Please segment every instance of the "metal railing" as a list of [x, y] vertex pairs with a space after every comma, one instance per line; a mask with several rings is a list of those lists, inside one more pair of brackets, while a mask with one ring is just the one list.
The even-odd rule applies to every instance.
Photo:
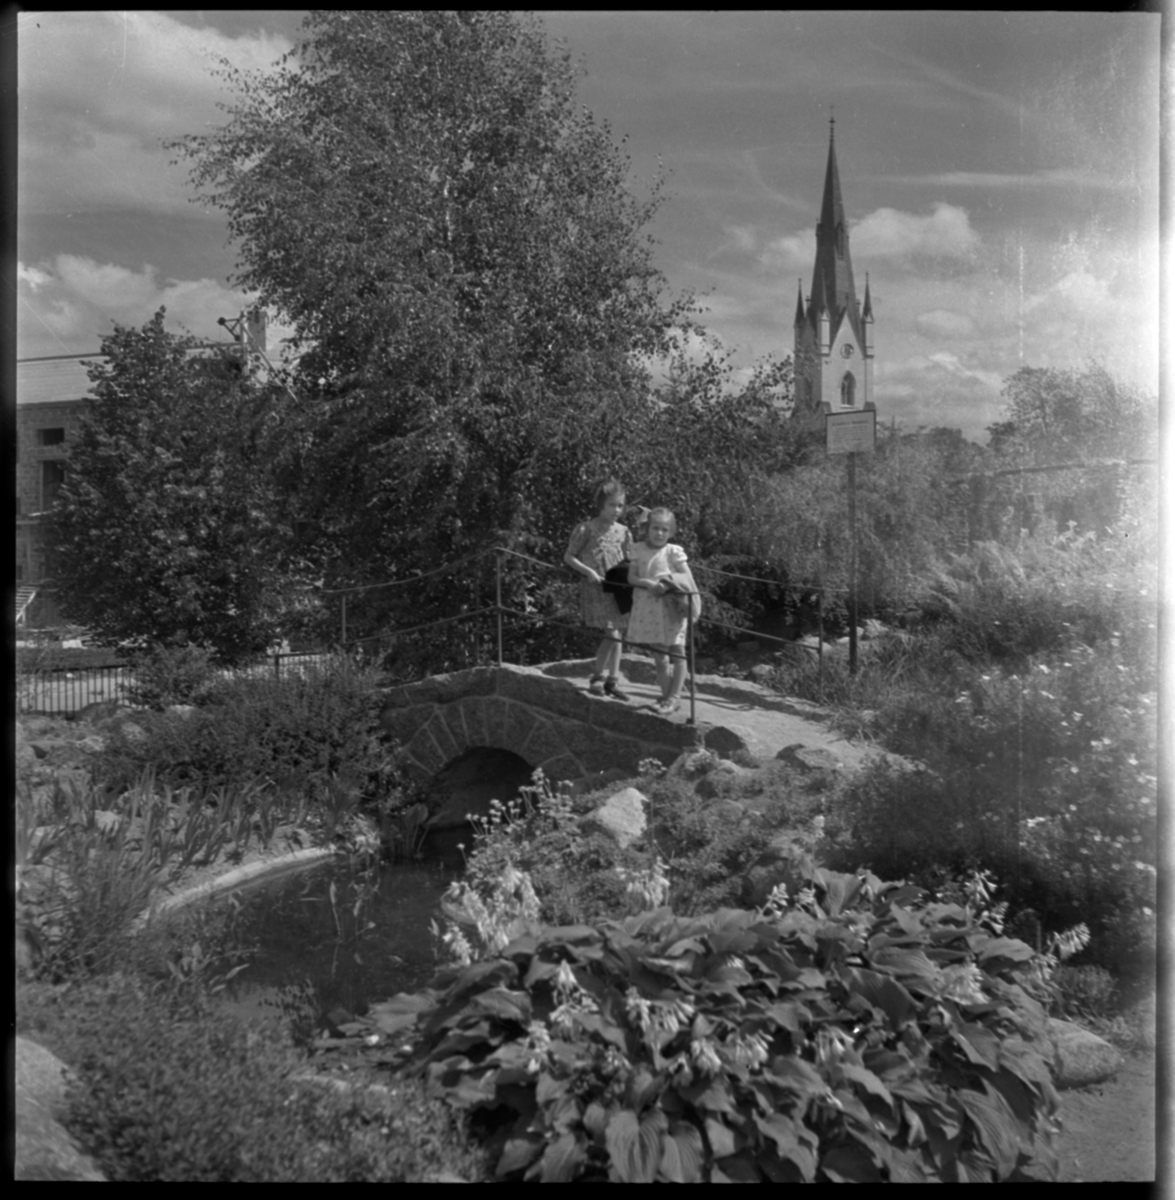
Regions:
[[[474, 553], [425, 573], [405, 578], [346, 588], [324, 590], [323, 594], [339, 595], [341, 599], [341, 641], [344, 647], [356, 646], [472, 620], [494, 614], [496, 627], [496, 663], [499, 668], [505, 665], [503, 615], [551, 627], [582, 631], [586, 626], [510, 607], [502, 603], [503, 560], [508, 557], [524, 561], [542, 569], [562, 574], [566, 568], [500, 545]], [[495, 556], [495, 603], [451, 616], [384, 631], [364, 638], [347, 640], [346, 595], [407, 585], [440, 575], [484, 558], [488, 553]], [[814, 647], [703, 616], [699, 620], [707, 625], [733, 633], [739, 633], [795, 650], [802, 654], [812, 653], [816, 655], [822, 685], [824, 670], [824, 598], [826, 594], [841, 595], [847, 591], [813, 584], [786, 584], [774, 579], [738, 574], [696, 564], [693, 569], [707, 574], [769, 585], [782, 591], [816, 594], [819, 637]], [[695, 620], [692, 603], [687, 605], [685, 645], [679, 653], [674, 646], [667, 650], [670, 659], [686, 658], [690, 693], [690, 714], [687, 724], [696, 724]], [[622, 635], [620, 639], [624, 648], [660, 653], [661, 647], [633, 641]], [[703, 592], [686, 592], [677, 588], [679, 596], [705, 596]]]

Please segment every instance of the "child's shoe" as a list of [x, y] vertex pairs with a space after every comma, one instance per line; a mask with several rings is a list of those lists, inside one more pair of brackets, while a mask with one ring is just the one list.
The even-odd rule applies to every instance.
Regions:
[[659, 715], [668, 716], [674, 713], [679, 709], [680, 703], [678, 699], [664, 698], [654, 706], [655, 710]]
[[595, 696], [603, 696], [605, 692], [605, 684], [604, 677], [600, 675], [594, 675], [589, 679], [588, 693]]
[[610, 677], [604, 684], [603, 693], [611, 698], [624, 702], [628, 701], [629, 697], [626, 693], [622, 691], [618, 685], [618, 680], [614, 677]]

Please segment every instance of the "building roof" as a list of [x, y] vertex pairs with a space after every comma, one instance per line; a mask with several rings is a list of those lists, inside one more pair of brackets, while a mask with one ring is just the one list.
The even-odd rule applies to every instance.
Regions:
[[83, 362], [102, 359], [102, 354], [95, 352], [88, 355], [66, 356], [51, 358], [19, 360], [16, 365], [16, 401], [18, 406], [45, 403], [76, 401], [86, 398], [90, 393], [92, 386]]
[[834, 339], [843, 319], [847, 317], [860, 341], [860, 316], [853, 277], [849, 245], [849, 238], [835, 152], [834, 123], [830, 123], [830, 137], [820, 221], [817, 227], [817, 249], [812, 281], [810, 322], [814, 327], [822, 310], [827, 309]]

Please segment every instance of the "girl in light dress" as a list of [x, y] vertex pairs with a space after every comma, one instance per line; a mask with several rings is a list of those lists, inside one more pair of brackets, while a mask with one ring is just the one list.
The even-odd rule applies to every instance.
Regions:
[[661, 507], [650, 510], [646, 538], [632, 547], [629, 580], [634, 589], [633, 605], [628, 624], [627, 641], [652, 648], [661, 698], [655, 707], [660, 714], [667, 715], [678, 709], [686, 671], [685, 645], [688, 605], [692, 605], [695, 620], [700, 613], [700, 602], [684, 548], [668, 541], [677, 531], [675, 516], [668, 508]]
[[579, 524], [572, 533], [563, 562], [581, 576], [580, 591], [581, 614], [584, 625], [605, 631], [596, 654], [595, 667], [587, 688], [592, 695], [605, 695], [623, 702], [629, 698], [619, 687], [618, 678], [622, 647], [622, 635], [628, 619], [618, 608], [615, 595], [604, 589], [604, 577], [608, 571], [630, 557], [632, 539], [628, 529], [619, 520], [625, 506], [625, 490], [617, 480], [611, 479], [601, 484], [596, 491], [597, 516]]

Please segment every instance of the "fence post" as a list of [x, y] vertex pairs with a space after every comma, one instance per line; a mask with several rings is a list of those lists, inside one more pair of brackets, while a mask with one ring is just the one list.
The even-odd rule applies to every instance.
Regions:
[[346, 614], [346, 595], [344, 592], [341, 598], [341, 647], [345, 649], [347, 637]]
[[495, 548], [496, 568], [496, 611], [497, 633], [497, 664], [499, 668], [503, 667], [502, 601], [501, 589], [502, 555], [501, 548]]
[[275, 651], [273, 658], [275, 679], [280, 679], [280, 664], [281, 656], [280, 651]]

